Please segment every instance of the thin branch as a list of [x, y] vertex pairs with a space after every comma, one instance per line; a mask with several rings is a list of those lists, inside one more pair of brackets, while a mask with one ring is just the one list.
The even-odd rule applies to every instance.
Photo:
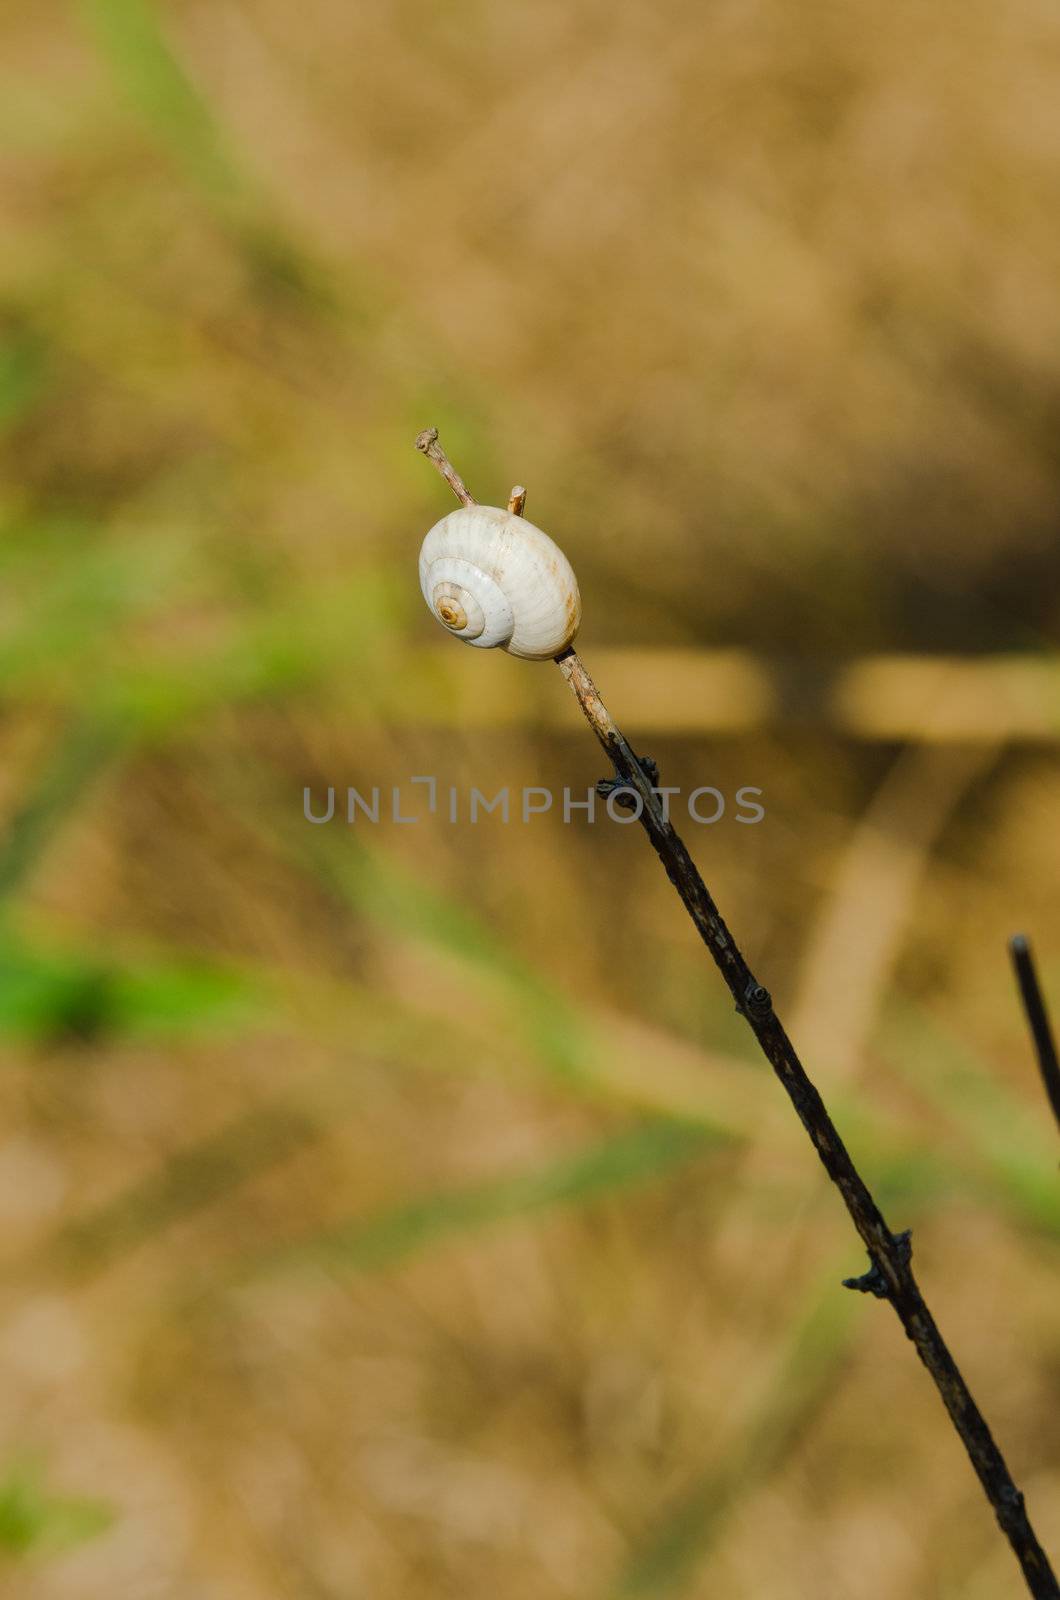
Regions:
[[419, 433], [414, 446], [427, 457], [442, 475], [458, 499], [466, 506], [474, 505], [475, 501], [437, 442], [438, 433], [436, 428], [430, 427]]
[[1054, 1036], [1037, 976], [1035, 964], [1029, 943], [1024, 935], [1012, 936], [1009, 946], [1023, 1003], [1036, 1051], [1040, 1070], [1046, 1094], [1060, 1128], [1060, 1062]]
[[[892, 1234], [773, 1009], [770, 992], [756, 979], [725, 924], [688, 851], [664, 811], [654, 786], [654, 765], [637, 757], [607, 710], [589, 674], [573, 647], [556, 657], [558, 665], [625, 790], [668, 875], [743, 1015], [788, 1095], [831, 1180], [835, 1184], [870, 1258], [869, 1272], [846, 1282], [848, 1287], [888, 1299], [934, 1381], [1035, 1600], [1060, 1600], [1060, 1586], [1026, 1513], [1024, 1499], [923, 1298], [912, 1269], [910, 1234]], [[415, 441], [466, 505], [475, 503], [437, 442], [437, 431], [429, 428]]]

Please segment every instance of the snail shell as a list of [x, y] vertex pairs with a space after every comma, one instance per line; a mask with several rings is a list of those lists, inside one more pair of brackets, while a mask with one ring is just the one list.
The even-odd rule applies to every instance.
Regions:
[[574, 638], [581, 620], [581, 602], [575, 574], [563, 553], [545, 533], [521, 517], [500, 508], [477, 505], [454, 510], [435, 525], [424, 538], [419, 560], [420, 587], [430, 610], [454, 636], [480, 648], [498, 647], [525, 659], [548, 659], [562, 652]]

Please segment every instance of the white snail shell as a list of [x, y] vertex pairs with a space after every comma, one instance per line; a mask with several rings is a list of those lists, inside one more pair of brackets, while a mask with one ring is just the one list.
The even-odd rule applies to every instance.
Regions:
[[581, 621], [581, 602], [574, 571], [560, 549], [545, 533], [521, 517], [501, 508], [476, 505], [453, 511], [434, 526], [425, 537], [419, 557], [420, 586], [429, 609], [446, 628], [464, 642], [483, 648], [498, 647], [525, 659], [549, 659], [571, 644]]

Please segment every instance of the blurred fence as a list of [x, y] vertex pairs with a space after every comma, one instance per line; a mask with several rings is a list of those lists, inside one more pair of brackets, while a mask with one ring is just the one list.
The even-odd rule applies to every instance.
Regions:
[[[835, 666], [773, 661], [742, 651], [603, 649], [591, 651], [590, 664], [606, 700], [626, 728], [679, 736], [758, 730], [775, 726], [820, 726], [857, 739], [891, 741], [1054, 741], [1060, 734], [1060, 659], [1011, 655], [968, 658], [897, 654], [866, 656]], [[507, 670], [486, 674], [477, 658], [446, 645], [413, 653], [395, 688], [394, 719], [420, 725], [476, 727], [574, 726], [578, 709], [543, 675]]]

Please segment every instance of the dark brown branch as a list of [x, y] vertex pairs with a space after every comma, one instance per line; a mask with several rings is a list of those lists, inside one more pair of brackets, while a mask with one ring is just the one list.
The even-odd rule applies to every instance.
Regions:
[[1055, 1040], [1039, 983], [1031, 950], [1026, 936], [1016, 935], [1010, 941], [1010, 950], [1025, 1011], [1035, 1047], [1045, 1091], [1060, 1128], [1060, 1063]]
[[[624, 788], [668, 875], [743, 1015], [788, 1095], [828, 1175], [835, 1184], [870, 1258], [869, 1272], [846, 1281], [847, 1286], [888, 1300], [934, 1381], [1035, 1600], [1060, 1600], [1060, 1587], [1026, 1513], [1024, 1499], [923, 1298], [912, 1269], [910, 1233], [893, 1234], [849, 1154], [823, 1103], [774, 1011], [769, 991], [756, 979], [725, 924], [684, 843], [665, 814], [653, 784], [654, 766], [638, 758], [609, 714], [590, 675], [573, 648], [566, 649], [556, 661]], [[415, 441], [466, 505], [475, 503], [438, 444], [436, 430], [428, 429]]]

